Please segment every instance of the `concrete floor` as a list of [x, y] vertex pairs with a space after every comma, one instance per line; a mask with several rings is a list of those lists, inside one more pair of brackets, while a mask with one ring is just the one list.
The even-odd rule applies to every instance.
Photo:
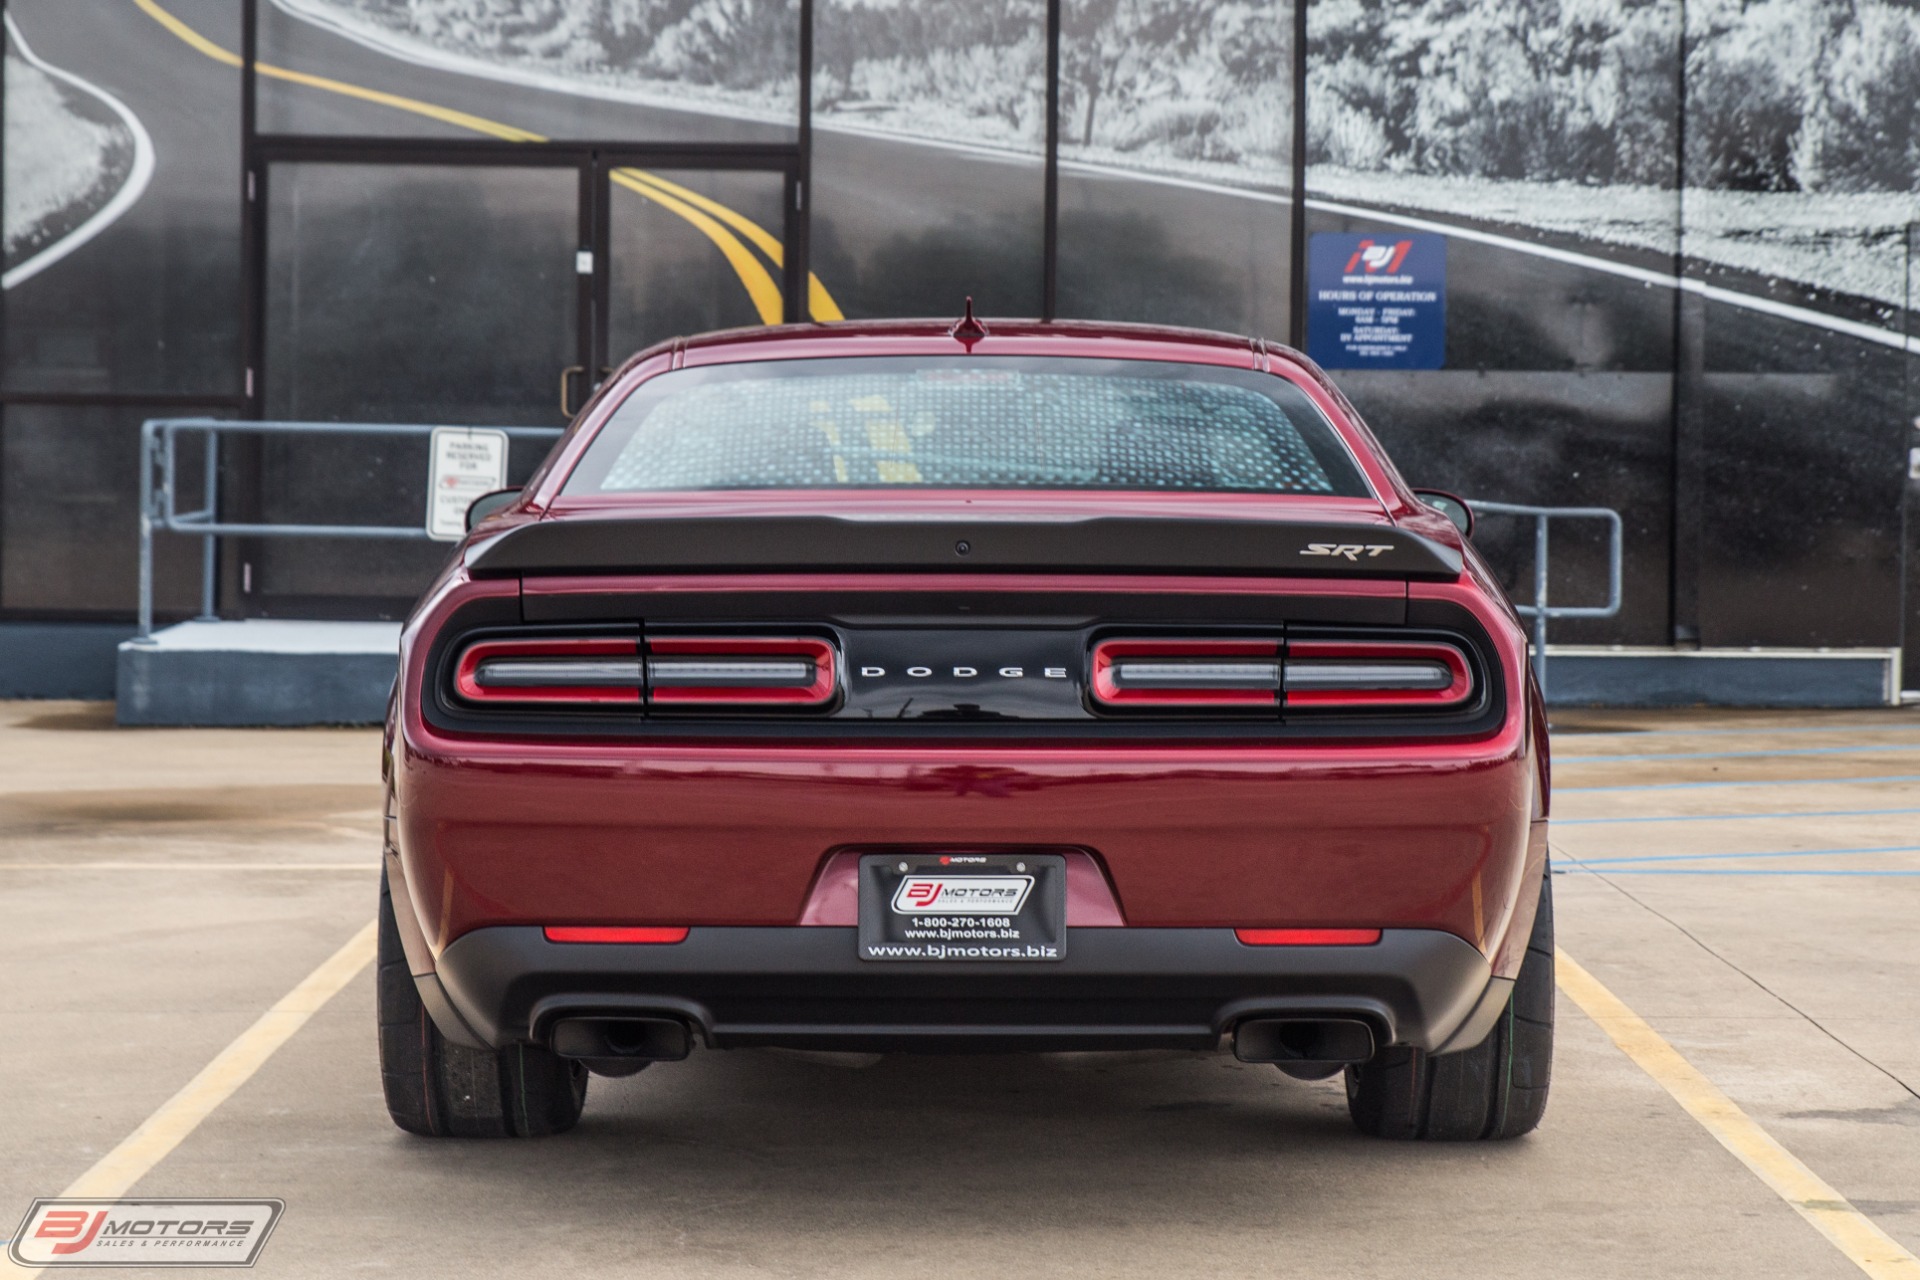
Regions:
[[[1859, 1271], [1721, 1146], [1563, 996], [1553, 1102], [1538, 1134], [1506, 1145], [1418, 1146], [1363, 1140], [1349, 1128], [1338, 1082], [1306, 1085], [1217, 1056], [1114, 1060], [888, 1058], [866, 1068], [769, 1052], [709, 1054], [593, 1086], [585, 1119], [572, 1136], [535, 1143], [434, 1143], [404, 1137], [384, 1117], [374, 1059], [371, 973], [364, 971], [137, 1186], [146, 1196], [280, 1196], [288, 1208], [259, 1265], [265, 1276], [466, 1275], [1135, 1275], [1848, 1277]], [[1559, 943], [1802, 1160], [1910, 1250], [1920, 1242], [1920, 713], [1562, 715], [1555, 731]], [[100, 705], [0, 703], [0, 1090], [0, 1233], [10, 1233], [32, 1198], [58, 1194], [365, 923], [372, 908], [378, 832], [377, 735], [367, 731], [117, 731]]]

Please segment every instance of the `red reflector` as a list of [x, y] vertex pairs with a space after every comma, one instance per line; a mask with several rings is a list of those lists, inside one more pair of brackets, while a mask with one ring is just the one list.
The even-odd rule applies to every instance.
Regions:
[[559, 943], [670, 944], [683, 942], [689, 934], [688, 927], [611, 927], [589, 926], [546, 926], [544, 932], [547, 941]]
[[1257, 946], [1358, 945], [1378, 944], [1383, 934], [1379, 928], [1241, 928], [1235, 930], [1236, 937], [1241, 944]]

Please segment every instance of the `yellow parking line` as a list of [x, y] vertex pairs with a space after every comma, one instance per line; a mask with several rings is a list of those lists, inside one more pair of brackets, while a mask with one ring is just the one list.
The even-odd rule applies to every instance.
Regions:
[[370, 921], [336, 952], [268, 1010], [181, 1089], [155, 1111], [137, 1129], [60, 1193], [63, 1198], [117, 1198], [125, 1195], [251, 1077], [336, 994], [374, 959], [377, 924]]
[[[715, 217], [749, 237], [779, 268], [783, 257], [779, 241], [758, 224], [724, 205], [640, 169], [616, 170], [614, 178], [629, 189], [653, 199], [700, 230], [716, 245], [734, 268], [764, 324], [778, 323], [782, 316], [779, 287], [758, 260]], [[546, 142], [547, 136], [483, 117], [329, 78], [255, 61], [256, 73], [396, 109], [513, 142]], [[189, 46], [223, 65], [241, 67], [243, 58], [203, 36], [154, 0], [133, 0], [138, 7]], [[844, 316], [817, 276], [809, 275], [809, 312], [817, 320], [839, 320]], [[638, 185], [632, 178], [642, 178], [658, 190]]]
[[1830, 1241], [1844, 1255], [1874, 1280], [1920, 1280], [1920, 1258], [1902, 1246], [1772, 1137], [1625, 1004], [1563, 951], [1556, 951], [1556, 976], [1559, 987], [1612, 1038], [1615, 1044], [1660, 1085], [1719, 1142]]
[[278, 863], [164, 862], [119, 861], [72, 862], [48, 861], [0, 861], [0, 870], [173, 871], [351, 871], [370, 873], [378, 868], [378, 862]]

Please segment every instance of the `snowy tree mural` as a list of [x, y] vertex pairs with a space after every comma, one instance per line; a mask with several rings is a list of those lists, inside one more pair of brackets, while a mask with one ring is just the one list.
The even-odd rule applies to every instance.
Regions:
[[[1900, 306], [1907, 299], [1903, 252], [1890, 255], [1920, 211], [1920, 4], [1901, 0], [1312, 0], [1309, 54], [1309, 153], [1315, 187], [1328, 193], [1493, 219], [1670, 253], [1682, 232], [1690, 256]], [[1603, 204], [1590, 195], [1599, 185], [1610, 189]]]

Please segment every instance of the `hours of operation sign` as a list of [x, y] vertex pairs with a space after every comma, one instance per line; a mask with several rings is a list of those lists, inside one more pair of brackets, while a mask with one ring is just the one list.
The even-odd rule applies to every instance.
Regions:
[[1445, 363], [1446, 237], [1441, 234], [1317, 233], [1311, 239], [1308, 268], [1309, 291], [1308, 354], [1323, 367], [1335, 369], [1439, 369]]

